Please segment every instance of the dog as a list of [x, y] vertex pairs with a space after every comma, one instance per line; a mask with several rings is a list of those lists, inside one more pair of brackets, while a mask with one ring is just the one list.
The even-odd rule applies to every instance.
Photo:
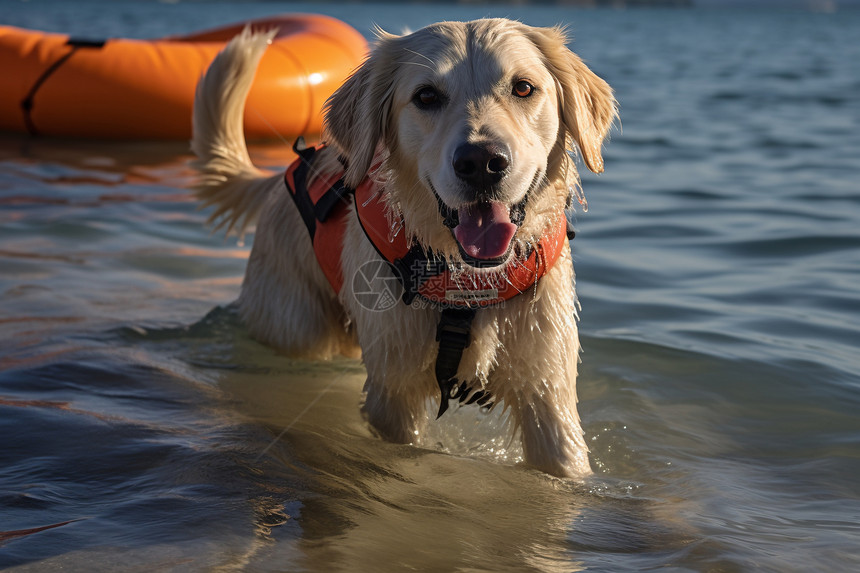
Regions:
[[[245, 31], [219, 54], [199, 83], [195, 101], [192, 146], [200, 176], [196, 191], [203, 204], [215, 206], [211, 221], [234, 232], [257, 226], [237, 307], [252, 337], [293, 356], [316, 358], [360, 354], [367, 371], [362, 412], [372, 428], [385, 440], [414, 443], [430, 419], [427, 407], [440, 394], [440, 415], [450, 399], [504, 406], [520, 434], [525, 464], [556, 476], [585, 476], [591, 472], [577, 408], [576, 383], [579, 349], [573, 265], [564, 216], [579, 182], [575, 154], [595, 173], [603, 172], [602, 145], [618, 114], [612, 89], [568, 49], [564, 28], [537, 28], [503, 18], [437, 23], [402, 36], [380, 32], [367, 58], [326, 102], [322, 148], [297, 149], [301, 157], [287, 175], [262, 173], [250, 161], [242, 130], [243, 104], [270, 35]], [[327, 245], [318, 245], [320, 230], [331, 222], [313, 215], [319, 204], [299, 199], [294, 187], [325, 184], [339, 204], [340, 229]], [[407, 295], [386, 305], [368, 305], [360, 299], [369, 284], [395, 278]], [[385, 251], [397, 243], [403, 251], [395, 262]], [[327, 268], [314, 253], [336, 258]], [[369, 263], [378, 265], [368, 279]]]

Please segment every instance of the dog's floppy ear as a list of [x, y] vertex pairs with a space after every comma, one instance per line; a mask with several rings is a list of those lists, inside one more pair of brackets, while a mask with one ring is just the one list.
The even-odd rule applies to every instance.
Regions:
[[395, 68], [393, 42], [397, 37], [378, 30], [378, 40], [370, 55], [364, 62], [328, 100], [325, 107], [325, 137], [328, 143], [334, 145], [346, 159], [347, 165], [344, 180], [347, 186], [357, 187], [370, 169], [379, 144], [386, 141], [389, 131], [390, 112], [392, 103]]
[[617, 115], [617, 104], [610, 86], [587, 67], [578, 56], [573, 53], [566, 47], [567, 36], [563, 28], [532, 28], [530, 37], [545, 57], [545, 63], [557, 82], [559, 90], [559, 103], [561, 118], [564, 127], [577, 144], [587, 167], [595, 173], [602, 173], [604, 168], [601, 149], [603, 141]]

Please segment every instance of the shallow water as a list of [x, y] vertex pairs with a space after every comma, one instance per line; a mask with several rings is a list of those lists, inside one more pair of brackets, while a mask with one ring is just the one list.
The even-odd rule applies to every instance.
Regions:
[[[255, 4], [3, 3], [4, 23], [91, 35], [156, 36], [285, 11], [322, 11], [340, 16], [368, 35], [373, 21], [394, 30], [442, 19], [511, 14], [534, 24], [571, 23], [576, 50], [617, 89], [624, 125], [607, 148], [605, 175], [583, 177], [590, 211], [578, 214], [574, 252], [582, 310], [583, 361], [579, 384], [580, 406], [596, 476], [584, 481], [558, 480], [522, 467], [499, 415], [464, 408], [446, 417], [423, 447], [390, 445], [373, 437], [357, 413], [364, 370], [358, 362], [302, 363], [288, 360], [249, 339], [228, 306], [238, 292], [249, 247], [211, 233], [185, 189], [191, 178], [185, 144], [104, 144], [3, 137], [0, 146], [0, 566], [22, 571], [65, 570], [444, 571], [848, 571], [860, 569], [860, 371], [856, 347], [860, 337], [860, 99], [859, 12], [821, 14], [787, 11], [619, 11], [521, 8]], [[255, 147], [256, 159], [277, 165], [281, 147]]]

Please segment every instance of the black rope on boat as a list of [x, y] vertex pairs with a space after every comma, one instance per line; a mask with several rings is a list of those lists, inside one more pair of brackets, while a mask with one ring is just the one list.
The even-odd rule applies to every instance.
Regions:
[[71, 46], [71, 50], [62, 56], [45, 70], [36, 81], [20, 105], [23, 113], [23, 117], [26, 128], [29, 134], [35, 136], [40, 134], [34, 123], [32, 117], [32, 112], [34, 105], [34, 97], [40, 88], [52, 74], [56, 72], [59, 68], [75, 54], [79, 48], [90, 48], [101, 49], [105, 44], [107, 40], [95, 40], [77, 39], [69, 38], [66, 45]]

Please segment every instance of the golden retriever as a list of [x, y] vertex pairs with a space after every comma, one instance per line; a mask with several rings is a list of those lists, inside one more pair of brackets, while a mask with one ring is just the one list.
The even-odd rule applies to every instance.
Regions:
[[[353, 190], [371, 178], [391, 224], [389, 240], [398, 233], [459, 276], [491, 275], [506, 280], [539, 245], [542, 238], [564, 212], [579, 181], [573, 157], [575, 146], [588, 169], [603, 171], [602, 144], [618, 112], [611, 88], [566, 47], [567, 38], [561, 28], [537, 28], [504, 18], [440, 23], [400, 37], [381, 32], [368, 58], [327, 101], [323, 146], [312, 158], [311, 179], [341, 171], [344, 184]], [[237, 307], [252, 336], [291, 355], [322, 358], [360, 352], [367, 371], [363, 412], [371, 426], [386, 440], [414, 443], [430, 418], [426, 406], [441, 390], [433, 368], [441, 349], [436, 337], [441, 310], [421, 299], [372, 308], [361, 302], [354, 279], [368, 262], [383, 260], [356, 216], [347, 216], [338, 269], [346, 279], [337, 294], [317, 261], [307, 228], [284, 183], [284, 174], [263, 174], [251, 164], [242, 132], [244, 100], [270, 36], [246, 31], [227, 46], [201, 80], [195, 101], [193, 147], [202, 176], [196, 192], [205, 204], [217, 206], [212, 218], [232, 230], [258, 225]], [[577, 408], [575, 388], [579, 350], [576, 301], [570, 244], [564, 239], [554, 263], [538, 281], [520, 295], [476, 311], [455, 375], [475, 398], [479, 395], [504, 405], [521, 436], [525, 463], [556, 476], [584, 476], [591, 472]], [[347, 197], [350, 214], [360, 207], [357, 200]]]

